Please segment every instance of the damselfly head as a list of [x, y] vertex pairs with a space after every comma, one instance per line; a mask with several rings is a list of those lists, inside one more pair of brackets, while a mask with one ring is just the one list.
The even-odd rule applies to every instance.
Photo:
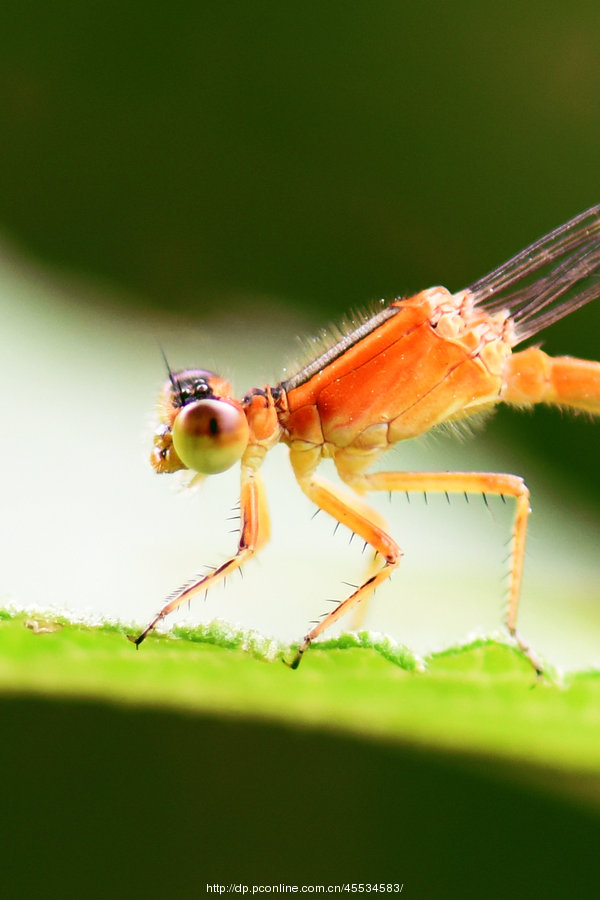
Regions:
[[169, 376], [159, 396], [159, 414], [160, 422], [154, 436], [154, 445], [151, 455], [151, 464], [157, 473], [169, 473], [188, 468], [202, 474], [216, 474], [229, 468], [240, 459], [248, 443], [249, 429], [244, 409], [232, 396], [232, 389], [228, 382], [210, 371], [190, 369], [174, 372], [169, 369]]

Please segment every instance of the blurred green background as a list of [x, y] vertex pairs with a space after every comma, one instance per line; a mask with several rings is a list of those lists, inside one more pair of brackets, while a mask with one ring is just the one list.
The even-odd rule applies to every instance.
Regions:
[[[226, 358], [230, 373], [277, 378], [286, 358], [293, 358], [295, 331], [320, 327], [352, 307], [439, 283], [458, 290], [600, 198], [600, 9], [595, 2], [449, 3], [364, 3], [54, 2], [5, 2], [0, 7], [0, 224], [2, 243], [3, 394], [10, 424], [3, 452], [6, 568], [9, 573], [15, 533], [32, 563], [21, 584], [28, 601], [29, 578], [43, 585], [38, 602], [53, 594], [47, 571], [54, 563], [73, 584], [56, 590], [85, 597], [113, 571], [126, 586], [115, 547], [144, 578], [144, 602], [152, 612], [163, 589], [148, 594], [161, 545], [181, 575], [187, 574], [177, 555], [182, 534], [155, 505], [158, 492], [148, 480], [131, 489], [142, 454], [133, 444], [162, 373], [155, 337], [183, 364], [211, 365]], [[571, 521], [573, 543], [597, 534], [600, 511], [600, 429], [585, 420], [542, 409], [532, 416], [500, 411], [486, 428], [487, 459], [525, 475], [533, 488], [547, 485], [557, 549]], [[542, 335], [548, 351], [600, 359], [600, 304], [595, 302]], [[391, 857], [396, 850], [393, 820], [437, 816], [435, 795], [423, 811], [413, 795], [368, 828]], [[505, 834], [510, 810], [500, 807], [489, 836], [501, 871], [510, 866]], [[16, 753], [10, 764], [26, 759], [14, 782], [23, 786], [22, 808], [34, 812], [46, 786], [28, 778], [27, 759]], [[43, 717], [30, 707], [14, 713], [26, 727], [11, 726], [16, 741], [38, 741]], [[110, 868], [108, 834], [112, 812], [104, 805], [90, 834]], [[369, 841], [357, 841], [364, 881], [379, 879], [381, 852], [369, 855]], [[185, 792], [159, 806], [166, 832], [182, 821]], [[240, 797], [224, 787], [225, 813], [213, 826], [224, 843]], [[78, 759], [76, 716], [65, 712], [63, 759]], [[300, 828], [288, 871], [310, 883], [311, 860], [304, 859]], [[286, 795], [292, 821], [304, 815], [305, 784]], [[536, 809], [531, 834], [565, 813], [563, 808]], [[76, 576], [76, 531], [91, 547], [84, 574]], [[139, 777], [123, 804], [155, 788], [144, 766]], [[173, 764], [178, 750], [168, 742], [166, 754], [157, 747], [157, 778]], [[129, 754], [125, 731], [113, 723], [115, 742], [106, 756]], [[289, 765], [323, 766], [323, 753], [303, 750]], [[246, 867], [267, 882], [271, 817], [265, 813], [265, 869]], [[459, 896], [493, 896], [494, 887], [464, 882]], [[415, 829], [401, 830], [407, 855], [427, 839]], [[428, 873], [427, 896], [448, 896], [447, 869], [435, 885]], [[598, 582], [586, 579], [591, 616], [598, 620]], [[29, 830], [16, 824], [11, 853], [19, 843], [27, 859]], [[112, 774], [75, 764], [83, 782]], [[343, 765], [336, 785], [353, 787], [353, 767]], [[461, 830], [483, 814], [479, 804], [460, 818]], [[204, 815], [197, 796], [193, 816], [185, 817], [186, 832]], [[225, 737], [216, 735], [213, 766], [222, 760]], [[150, 835], [143, 865], [157, 853], [157, 837]], [[156, 548], [141, 533], [136, 516], [155, 534]], [[212, 880], [203, 861], [198, 882]], [[99, 493], [87, 499], [90, 481]], [[186, 744], [186, 766], [195, 750]], [[43, 500], [53, 482], [58, 492]]]

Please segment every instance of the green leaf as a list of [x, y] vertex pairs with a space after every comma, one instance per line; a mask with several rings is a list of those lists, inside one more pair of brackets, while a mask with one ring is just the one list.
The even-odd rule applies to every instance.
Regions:
[[421, 659], [381, 635], [349, 634], [313, 645], [296, 673], [281, 662], [293, 658], [293, 650], [254, 632], [239, 631], [219, 622], [193, 629], [178, 628], [170, 635], [152, 635], [137, 649], [124, 638], [134, 634], [122, 625], [89, 626], [72, 624], [64, 620], [20, 615], [2, 619], [0, 627], [0, 678], [5, 689], [102, 699], [130, 704], [159, 706], [225, 717], [240, 716], [352, 734], [371, 739], [401, 741], [469, 755], [475, 753], [529, 766], [548, 767], [567, 775], [578, 771], [594, 779], [600, 776], [600, 672], [572, 675], [565, 685], [536, 679], [528, 662], [511, 646], [486, 638]]

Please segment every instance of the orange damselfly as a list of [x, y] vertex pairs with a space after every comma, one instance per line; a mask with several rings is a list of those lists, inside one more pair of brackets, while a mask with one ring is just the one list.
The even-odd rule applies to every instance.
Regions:
[[[269, 520], [260, 468], [267, 452], [280, 441], [288, 445], [293, 472], [302, 490], [316, 505], [363, 538], [373, 549], [381, 565], [306, 634], [291, 664], [294, 669], [313, 640], [382, 584], [399, 563], [402, 553], [380, 516], [361, 499], [367, 491], [479, 492], [512, 497], [516, 500], [506, 625], [512, 638], [538, 671], [541, 665], [517, 630], [517, 615], [530, 504], [525, 481], [516, 475], [482, 472], [367, 472], [380, 455], [400, 441], [422, 434], [438, 425], [488, 411], [500, 402], [523, 408], [540, 402], [600, 415], [600, 363], [568, 357], [552, 358], [536, 346], [514, 353], [520, 343], [600, 295], [600, 204], [566, 223], [467, 288], [453, 294], [441, 287], [430, 288], [406, 299], [398, 298], [338, 334], [332, 344], [293, 376], [274, 386], [251, 390], [240, 402], [233, 398], [231, 385], [212, 372], [193, 369], [171, 372], [159, 398], [160, 423], [155, 433], [151, 462], [158, 474], [190, 469], [201, 476], [219, 473], [241, 460], [239, 544], [235, 555], [206, 576], [199, 576], [174, 594], [136, 641], [138, 645], [159, 622], [198, 592], [205, 592], [254, 556], [269, 539]], [[315, 472], [322, 458], [332, 458], [340, 477], [353, 491], [329, 483]]]

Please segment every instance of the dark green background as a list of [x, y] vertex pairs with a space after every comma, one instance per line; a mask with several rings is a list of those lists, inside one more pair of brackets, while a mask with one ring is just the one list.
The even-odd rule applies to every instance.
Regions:
[[0, 702], [0, 717], [11, 740], [0, 743], [3, 778], [2, 804], [7, 813], [0, 821], [3, 887], [9, 897], [203, 897], [208, 883], [285, 884], [405, 883], [403, 892], [384, 897], [448, 898], [596, 897], [598, 814], [518, 786], [507, 767], [478, 763], [407, 746], [379, 745], [346, 737], [246, 721], [188, 717], [168, 712], [111, 708], [93, 703]]
[[[451, 3], [207, 2], [5, 2], [0, 7], [0, 228], [41, 258], [116, 286], [138, 310], [160, 307], [213, 317], [226, 305], [260, 302], [302, 309], [324, 323], [352, 306], [441, 283], [454, 290], [465, 286], [545, 232], [600, 200], [600, 8], [596, 2]], [[352, 858], [362, 862], [361, 881], [406, 874], [410, 896], [486, 896], [505, 895], [512, 871], [516, 897], [532, 851], [535, 874], [547, 874], [546, 896], [582, 896], [580, 853], [591, 827], [589, 818], [486, 783], [401, 750], [352, 746], [349, 765], [332, 785], [346, 794], [336, 817], [336, 799], [315, 772], [336, 769], [348, 746], [324, 738], [304, 749], [298, 737], [231, 727], [226, 736], [211, 723], [181, 723], [145, 714], [114, 723], [114, 713], [27, 705], [3, 710], [3, 741], [31, 742], [32, 756], [9, 755], [7, 765], [16, 768], [7, 839], [16, 884], [33, 873], [60, 895], [55, 859], [61, 853], [67, 896], [73, 896], [72, 873], [83, 895], [92, 896], [97, 877], [86, 863], [85, 847], [101, 849], [94, 866], [119, 875], [112, 896], [130, 896], [137, 883], [151, 897], [155, 868], [196, 897], [208, 876], [239, 878], [236, 862], [255, 880], [324, 880], [327, 872], [351, 879]], [[542, 454], [562, 488], [598, 501], [599, 428], [543, 410], [534, 417], [500, 414], [490, 431]], [[545, 339], [548, 350], [600, 359], [600, 303], [557, 325]], [[290, 779], [257, 782], [254, 771], [280, 764]], [[374, 785], [381, 807], [369, 798], [366, 772], [387, 774]], [[189, 779], [211, 783], [210, 799], [186, 789]], [[126, 744], [126, 730], [165, 739]], [[65, 828], [65, 841], [43, 841], [54, 828]], [[49, 758], [39, 734], [53, 733]], [[470, 882], [474, 858], [485, 863]]]
[[22, 4], [9, 1], [2, 5], [0, 38], [1, 112], [0, 184], [3, 225], [47, 257], [111, 278], [161, 305], [190, 305], [200, 316], [223, 296], [260, 292], [331, 315], [368, 299], [420, 288], [436, 279], [459, 289], [542, 233], [598, 200], [599, 13], [595, 4], [525, 3], [512, 13], [501, 4], [312, 3], [68, 2]]

